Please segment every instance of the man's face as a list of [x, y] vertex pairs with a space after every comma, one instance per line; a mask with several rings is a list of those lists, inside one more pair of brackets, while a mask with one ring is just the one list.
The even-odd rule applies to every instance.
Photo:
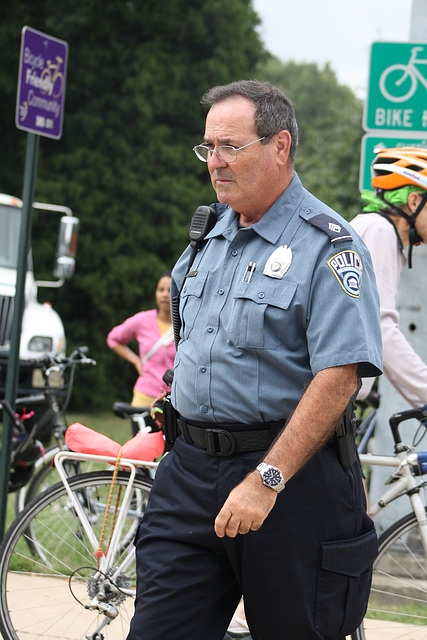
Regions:
[[415, 224], [416, 230], [418, 234], [422, 239], [423, 243], [427, 243], [427, 200], [422, 209], [418, 215], [416, 219]]
[[[284, 189], [278, 191], [279, 167], [283, 162], [277, 163], [277, 149], [273, 137], [266, 145], [259, 142], [237, 152], [237, 160], [228, 164], [219, 158], [215, 152], [208, 160], [208, 167], [212, 183], [219, 202], [230, 205], [233, 209], [243, 215], [255, 220], [260, 218], [270, 207]], [[216, 148], [221, 145], [230, 145], [239, 148], [260, 138], [255, 129], [255, 105], [245, 98], [238, 96], [214, 104], [207, 115], [205, 130], [205, 143]]]

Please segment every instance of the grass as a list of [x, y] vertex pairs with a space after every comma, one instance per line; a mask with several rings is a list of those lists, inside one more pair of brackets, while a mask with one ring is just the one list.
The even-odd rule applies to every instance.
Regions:
[[371, 596], [368, 609], [366, 616], [367, 618], [410, 625], [423, 626], [426, 624], [426, 618], [425, 605], [415, 601], [409, 601], [405, 604], [400, 603], [396, 606], [389, 603], [385, 605], [380, 599], [378, 603], [375, 598]]
[[85, 413], [67, 413], [67, 421], [69, 425], [75, 422], [79, 422], [87, 427], [104, 434], [121, 444], [123, 444], [132, 437], [132, 432], [130, 422], [122, 418], [117, 417], [111, 412], [106, 412], [95, 414]]

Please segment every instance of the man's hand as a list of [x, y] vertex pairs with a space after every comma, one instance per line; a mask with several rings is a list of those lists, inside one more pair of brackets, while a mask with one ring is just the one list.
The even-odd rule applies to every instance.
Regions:
[[258, 471], [254, 471], [247, 475], [245, 479], [231, 491], [227, 499], [219, 513], [215, 521], [215, 531], [219, 538], [225, 535], [229, 537], [234, 537], [238, 534], [247, 534], [250, 530], [255, 531], [259, 529], [273, 507], [277, 497], [277, 493], [272, 489], [263, 485], [261, 477]]
[[[357, 363], [324, 369], [317, 373], [306, 390], [287, 425], [267, 453], [264, 461], [280, 469], [286, 482], [316, 454], [332, 434], [339, 419], [357, 388]], [[277, 497], [276, 491], [262, 484], [261, 476], [257, 470], [249, 474], [236, 488], [231, 491], [215, 522], [215, 532], [220, 537], [226, 535], [230, 537], [258, 530], [273, 507]]]

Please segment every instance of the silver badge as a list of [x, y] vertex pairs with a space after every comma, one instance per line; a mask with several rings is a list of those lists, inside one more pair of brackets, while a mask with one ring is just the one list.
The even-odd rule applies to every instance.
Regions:
[[292, 261], [292, 252], [290, 248], [285, 245], [276, 249], [269, 257], [264, 268], [263, 273], [268, 276], [275, 278], [282, 278], [289, 268]]

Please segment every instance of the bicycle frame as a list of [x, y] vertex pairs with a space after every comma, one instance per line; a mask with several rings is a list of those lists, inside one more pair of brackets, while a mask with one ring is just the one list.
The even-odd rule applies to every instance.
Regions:
[[389, 467], [395, 469], [387, 483], [392, 485], [380, 497], [370, 504], [370, 515], [374, 516], [378, 513], [394, 500], [406, 494], [409, 498], [413, 511], [416, 516], [419, 526], [419, 530], [423, 546], [427, 555], [427, 523], [425, 507], [420, 496], [420, 489], [427, 485], [427, 481], [418, 482], [412, 471], [413, 466], [417, 464], [417, 454], [411, 449], [407, 448], [393, 456], [372, 454], [368, 453], [359, 455], [361, 465], [372, 466]]
[[[94, 556], [100, 542], [95, 536], [90, 522], [82, 506], [69, 486], [69, 477], [64, 467], [64, 463], [70, 460], [83, 462], [88, 461], [99, 462], [107, 464], [116, 465], [117, 459], [113, 457], [63, 451], [61, 451], [55, 455], [55, 465], [62, 483], [66, 490], [71, 503], [75, 510], [89, 540], [93, 548]], [[121, 536], [124, 524], [132, 498], [133, 485], [137, 469], [142, 467], [156, 469], [159, 463], [138, 460], [124, 459], [120, 459], [120, 468], [130, 471], [130, 479], [120, 506], [120, 512], [112, 535], [107, 554], [100, 559], [100, 571], [105, 570], [105, 567], [110, 566], [117, 555], [121, 540]], [[117, 574], [126, 568], [130, 560], [126, 561], [116, 568]], [[131, 589], [126, 595], [135, 595]]]

